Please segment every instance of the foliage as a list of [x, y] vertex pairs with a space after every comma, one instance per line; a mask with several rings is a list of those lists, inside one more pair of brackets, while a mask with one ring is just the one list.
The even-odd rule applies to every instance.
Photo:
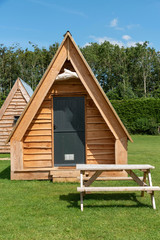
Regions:
[[[79, 240], [102, 239], [114, 240], [121, 239], [127, 240], [132, 239], [137, 240], [141, 239], [150, 240], [150, 239], [159, 240], [160, 236], [159, 226], [160, 220], [160, 203], [159, 192], [155, 192], [155, 197], [157, 210], [152, 210], [150, 195], [146, 193], [144, 197], [140, 197], [140, 193], [105, 193], [87, 194], [84, 198], [84, 212], [80, 212], [80, 196], [76, 189], [79, 183], [53, 183], [49, 181], [10, 181], [10, 161], [0, 161], [0, 187], [1, 191], [0, 212], [1, 217], [0, 220], [0, 240], [30, 240], [34, 239], [39, 240], [43, 239], [46, 240], [50, 239], [59, 240]], [[155, 170], [152, 171], [152, 178], [154, 187], [160, 185], [160, 176], [159, 172], [160, 166], [160, 136], [133, 136], [134, 143], [129, 143], [129, 164], [150, 164], [155, 166]], [[109, 181], [98, 183], [102, 186], [132, 186], [137, 184], [131, 181]], [[147, 217], [147, 221], [143, 221]]]
[[[113, 45], [106, 41], [104, 43], [100, 44], [91, 43], [90, 45], [85, 47], [81, 49], [84, 56], [90, 65], [94, 72], [96, 76], [107, 95], [115, 99], [126, 99], [126, 89], [132, 92], [131, 93], [129, 98], [133, 97], [155, 97], [160, 85], [160, 53], [155, 51], [155, 49], [149, 47], [148, 42], [144, 42], [143, 44], [139, 44], [139, 43], [135, 46], [124, 48], [117, 45]], [[119, 90], [119, 86], [123, 88], [123, 92]]]
[[128, 99], [132, 99], [136, 98], [136, 97], [131, 87], [130, 86], [126, 86], [124, 89], [123, 83], [119, 82], [117, 85], [117, 87], [113, 88], [114, 89], [108, 91], [107, 94], [108, 98], [111, 100], [118, 99], [116, 100]]
[[[120, 47], [117, 45], [113, 45], [109, 42], [106, 41], [101, 44], [96, 43], [92, 43], [80, 49], [104, 90], [111, 99], [125, 99], [139, 97], [153, 97], [160, 98], [160, 52], [156, 52], [154, 48], [149, 47], [148, 41], [141, 44], [137, 44], [133, 47]], [[38, 45], [29, 42], [32, 50], [27, 49], [23, 49], [17, 44], [7, 47], [0, 43], [0, 99], [5, 99], [18, 76], [29, 84], [34, 90], [58, 48], [59, 44], [57, 43], [52, 44], [48, 49], [44, 48], [39, 48]]]
[[39, 82], [39, 81], [46, 70], [50, 62], [57, 50], [59, 45], [60, 44], [56, 43], [50, 46], [48, 50], [44, 48], [40, 49], [37, 45], [33, 44], [30, 42], [31, 46], [34, 50], [32, 51], [28, 49], [23, 50], [19, 45], [14, 45], [10, 47], [7, 47], [2, 44], [0, 44], [0, 99], [4, 101], [11, 89], [13, 85], [17, 78], [18, 77], [22, 78], [25, 81], [31, 86], [33, 90], [34, 90]]
[[140, 99], [120, 100], [121, 101], [113, 100], [111, 101], [114, 107], [120, 118], [129, 131], [130, 133], [137, 134], [158, 134], [158, 127], [160, 124], [160, 99], [146, 98], [147, 99], [143, 98], [144, 99]]

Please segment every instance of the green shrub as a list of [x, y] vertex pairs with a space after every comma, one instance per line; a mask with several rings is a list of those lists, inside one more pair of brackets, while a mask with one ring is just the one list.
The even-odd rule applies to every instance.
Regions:
[[111, 102], [113, 106], [118, 114], [120, 118], [130, 133], [137, 134], [151, 134], [153, 135], [158, 134], [158, 127], [160, 124], [160, 99], [157, 99], [151, 98], [149, 99], [140, 99], [120, 100], [111, 100]]
[[0, 98], [0, 109], [3, 104], [4, 100], [1, 100]]

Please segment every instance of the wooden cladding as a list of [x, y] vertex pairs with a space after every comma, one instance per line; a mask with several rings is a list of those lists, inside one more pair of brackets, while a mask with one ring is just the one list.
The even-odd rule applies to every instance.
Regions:
[[14, 126], [14, 116], [20, 116], [24, 109], [27, 103], [20, 90], [18, 88], [17, 90], [13, 96], [13, 97], [0, 120], [0, 152], [3, 153], [9, 153], [10, 151], [10, 145], [5, 143], [9, 136]]
[[100, 114], [93, 101], [89, 96], [87, 96], [86, 103], [86, 156], [87, 160], [86, 163], [89, 164], [114, 164], [115, 162], [115, 140], [112, 133], [111, 132]]
[[23, 145], [23, 154], [24, 168], [37, 168], [48, 167], [52, 167], [52, 140], [51, 138], [52, 134], [51, 117], [52, 107], [51, 100], [45, 99], [42, 104], [25, 134], [23, 140], [24, 144]]
[[69, 79], [65, 80], [56, 81], [53, 85], [31, 123], [23, 138], [23, 158], [24, 168], [43, 168], [54, 167], [53, 140], [52, 134], [54, 130], [53, 129], [52, 115], [53, 113], [52, 100], [53, 96], [85, 96], [85, 107], [86, 133], [86, 164], [115, 164], [115, 140], [109, 128], [106, 124], [97, 108], [96, 107], [93, 101], [89, 96], [87, 92], [79, 79]]

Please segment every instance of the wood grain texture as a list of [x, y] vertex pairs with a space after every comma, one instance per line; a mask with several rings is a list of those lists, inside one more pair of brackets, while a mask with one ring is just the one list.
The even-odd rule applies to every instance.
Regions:
[[[0, 143], [1, 141], [0, 148], [0, 152], [3, 153], [9, 153], [10, 151], [10, 143], [6, 144], [6, 140], [7, 140], [14, 126], [14, 116], [20, 116], [22, 113], [27, 103], [27, 102], [24, 97], [23, 94], [19, 88], [17, 88], [17, 83], [16, 83], [13, 88], [14, 92], [14, 95], [11, 89], [11, 96], [9, 93], [9, 98], [6, 99], [6, 103], [4, 103], [5, 109], [5, 111], [3, 111], [3, 114], [0, 119]], [[16, 99], [16, 103], [15, 101]], [[9, 101], [11, 102], [8, 102]]]

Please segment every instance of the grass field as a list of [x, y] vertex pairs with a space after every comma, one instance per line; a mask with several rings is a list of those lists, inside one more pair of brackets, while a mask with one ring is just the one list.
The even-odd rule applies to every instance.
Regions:
[[[117, 240], [136, 240], [134, 239], [156, 240], [160, 240], [160, 192], [156, 192], [155, 195], [157, 210], [153, 210], [151, 204], [150, 195], [146, 194], [144, 198], [140, 197], [140, 193], [98, 193], [85, 196], [84, 203], [84, 213], [81, 212], [79, 206], [79, 193], [75, 190], [79, 183], [53, 183], [49, 181], [10, 181], [10, 161], [0, 161], [0, 240], [42, 240], [46, 240], [50, 239], [57, 240], [92, 240], [96, 239]], [[157, 168], [152, 171], [153, 185], [160, 185], [160, 136], [133, 136], [134, 143], [129, 145], [129, 163], [138, 164], [151, 164]], [[129, 184], [134, 185], [133, 181], [129, 183], [119, 182], [109, 182], [109, 184], [123, 185]], [[101, 185], [104, 186], [105, 182], [101, 182]]]

